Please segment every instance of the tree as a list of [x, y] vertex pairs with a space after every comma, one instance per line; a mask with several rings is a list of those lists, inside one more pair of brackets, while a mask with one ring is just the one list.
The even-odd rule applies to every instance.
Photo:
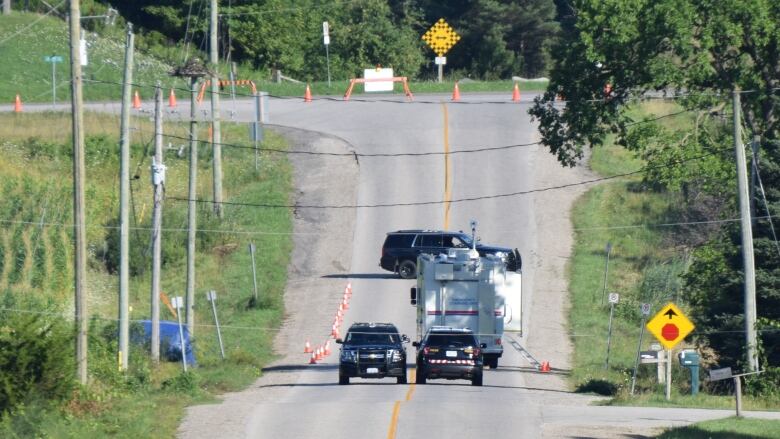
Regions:
[[[732, 142], [725, 133], [729, 119], [718, 120], [730, 107], [730, 94], [737, 87], [743, 91], [742, 108], [749, 138], [759, 136], [761, 149], [760, 174], [767, 192], [768, 207], [759, 208], [762, 215], [780, 212], [780, 161], [778, 109], [780, 99], [780, 3], [770, 0], [573, 0], [567, 15], [563, 13], [563, 35], [552, 51], [555, 60], [548, 89], [535, 103], [529, 113], [538, 120], [543, 142], [563, 165], [573, 166], [583, 155], [585, 146], [599, 147], [607, 134], [614, 133], [620, 143], [642, 154], [656, 173], [648, 172], [645, 176], [672, 189], [681, 188], [695, 173], [710, 183], [705, 190], [721, 198], [726, 205], [734, 202], [734, 180], [729, 181], [733, 160], [728, 152]], [[741, 262], [737, 229], [726, 229], [696, 252], [687, 285], [696, 314], [701, 317], [700, 331], [723, 331], [738, 326], [741, 316]], [[780, 318], [780, 252], [775, 244], [768, 220], [754, 223], [757, 273], [757, 308], [764, 325], [776, 325]], [[676, 101], [700, 123], [687, 132], [664, 132], [651, 121], [636, 121], [626, 109], [649, 94], [670, 91], [688, 96]], [[703, 334], [701, 340], [717, 349], [722, 358], [741, 359], [743, 343], [730, 344], [722, 334]], [[765, 357], [776, 366], [780, 360], [780, 339], [773, 331], [761, 334]], [[555, 105], [556, 94], [566, 98], [566, 106]], [[756, 199], [755, 206], [763, 206], [763, 199]], [[612, 91], [604, 92], [608, 83]]]

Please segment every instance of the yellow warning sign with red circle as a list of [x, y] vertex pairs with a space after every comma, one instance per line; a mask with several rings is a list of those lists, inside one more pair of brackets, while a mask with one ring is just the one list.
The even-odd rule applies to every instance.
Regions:
[[646, 328], [653, 334], [666, 349], [672, 349], [690, 333], [695, 328], [694, 324], [690, 321], [674, 303], [670, 303], [665, 306], [646, 324]]

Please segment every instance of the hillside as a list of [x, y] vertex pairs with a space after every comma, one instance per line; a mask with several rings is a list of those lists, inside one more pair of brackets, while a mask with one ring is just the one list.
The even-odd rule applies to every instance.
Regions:
[[[52, 102], [52, 63], [46, 62], [44, 58], [53, 55], [62, 57], [62, 62], [56, 64], [56, 94], [58, 102], [70, 100], [70, 65], [68, 24], [61, 19], [33, 14], [16, 13], [6, 16], [0, 16], [0, 84], [0, 98], [3, 103], [11, 103], [18, 92], [24, 102]], [[125, 40], [114, 39], [87, 32], [86, 37], [88, 48], [88, 65], [83, 67], [84, 77], [84, 100], [120, 99], [122, 88], [115, 85], [122, 82]], [[141, 84], [154, 84], [160, 79], [166, 87], [175, 84], [185, 87], [184, 83], [166, 74], [172, 67], [155, 58], [135, 51], [133, 82]]]

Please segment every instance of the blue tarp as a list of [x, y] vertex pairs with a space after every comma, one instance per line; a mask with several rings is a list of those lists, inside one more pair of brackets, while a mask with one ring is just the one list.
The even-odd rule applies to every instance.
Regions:
[[[181, 346], [178, 322], [170, 321], [160, 321], [160, 353], [161, 357], [170, 361], [181, 361]], [[186, 324], [182, 326], [186, 356], [186, 361], [188, 365], [196, 365], [193, 349]], [[147, 344], [151, 342], [151, 320], [145, 320], [140, 322], [143, 326], [144, 330], [144, 338], [143, 342]], [[134, 340], [137, 343], [142, 341]]]

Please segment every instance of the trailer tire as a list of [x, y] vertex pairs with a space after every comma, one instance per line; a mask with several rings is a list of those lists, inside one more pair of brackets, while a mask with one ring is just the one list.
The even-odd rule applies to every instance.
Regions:
[[483, 384], [483, 374], [481, 373], [477, 373], [479, 374], [475, 374], [472, 378], [472, 386], [482, 386]]
[[417, 270], [416, 263], [410, 260], [404, 260], [399, 264], [398, 271], [399, 276], [404, 279], [412, 279], [416, 278], [417, 274]]
[[350, 380], [349, 376], [339, 375], [339, 384], [342, 385], [348, 385], [350, 381]]
[[498, 357], [496, 356], [489, 356], [491, 357], [486, 357], [484, 360], [485, 365], [491, 369], [497, 369], [498, 365]]

